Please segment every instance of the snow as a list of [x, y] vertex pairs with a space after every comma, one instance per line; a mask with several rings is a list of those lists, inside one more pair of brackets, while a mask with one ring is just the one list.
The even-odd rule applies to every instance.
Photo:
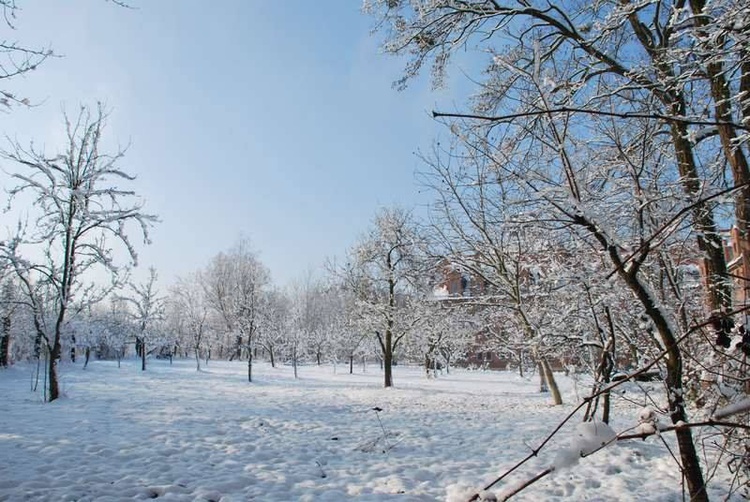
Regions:
[[745, 398], [735, 403], [731, 404], [719, 409], [713, 414], [713, 418], [717, 420], [721, 420], [732, 416], [741, 413], [747, 412], [750, 408], [750, 398]]
[[553, 467], [558, 470], [575, 465], [580, 458], [590, 455], [600, 449], [612, 443], [616, 437], [616, 433], [608, 424], [598, 421], [592, 421], [578, 423], [576, 430], [577, 435], [569, 446], [560, 450], [556, 456], [553, 463]]
[[[91, 361], [85, 371], [80, 365], [61, 365], [63, 398], [47, 404], [29, 390], [33, 367], [21, 364], [0, 372], [0, 501], [120, 501], [153, 499], [169, 501], [408, 501], [465, 500], [524, 457], [571, 411], [573, 404], [551, 407], [548, 395], [537, 393], [538, 381], [512, 373], [455, 370], [437, 379], [426, 379], [421, 368], [395, 367], [395, 388], [383, 389], [380, 369], [372, 365], [367, 373], [334, 373], [332, 366], [302, 366], [299, 380], [294, 380], [292, 367], [255, 364], [253, 384], [245, 381], [246, 363], [211, 362], [198, 373], [192, 361], [150, 360], [147, 372], [139, 372], [138, 361], [125, 361], [119, 370], [115, 362]], [[678, 470], [660, 441], [630, 441], [611, 445], [579, 461], [575, 468], [557, 471], [522, 491], [514, 500], [680, 500], [682, 493]], [[482, 496], [487, 500], [545, 470], [561, 447], [584, 439], [599, 444], [614, 433], [602, 423], [576, 426], [575, 419], [535, 458]], [[613, 409], [616, 431], [632, 427], [638, 406]], [[560, 375], [560, 384], [568, 403], [573, 403], [575, 382]], [[710, 486], [711, 497], [722, 498], [721, 482]]]
[[446, 285], [441, 285], [433, 289], [433, 297], [438, 298], [445, 298], [450, 297], [450, 294], [448, 289]]
[[638, 419], [640, 423], [649, 422], [655, 422], [658, 420], [655, 411], [650, 407], [647, 406], [642, 408], [638, 412]]

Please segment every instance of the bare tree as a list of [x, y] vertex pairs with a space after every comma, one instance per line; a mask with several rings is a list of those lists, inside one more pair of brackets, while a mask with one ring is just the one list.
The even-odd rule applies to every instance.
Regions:
[[119, 369], [122, 358], [125, 356], [128, 343], [132, 341], [134, 328], [129, 318], [126, 305], [123, 300], [113, 297], [107, 309], [97, 313], [94, 323], [93, 329], [99, 332], [99, 347], [105, 357], [114, 357], [117, 361]]
[[[2, 38], [0, 42], [0, 82], [4, 82], [29, 73], [35, 70], [49, 58], [57, 57], [50, 47], [31, 47], [12, 39]], [[21, 9], [17, 4], [16, 0], [0, 0], [0, 9], [5, 24], [12, 32], [16, 31], [18, 14]], [[22, 96], [3, 88], [0, 92], [0, 106], [7, 110], [14, 105], [30, 106], [31, 102], [27, 97]], [[105, 0], [122, 7], [130, 8], [129, 4], [120, 0]]]
[[186, 339], [186, 344], [193, 350], [196, 363], [196, 368], [199, 372], [201, 368], [200, 360], [203, 353], [207, 351], [207, 346], [210, 328], [209, 313], [210, 307], [205, 297], [205, 290], [201, 282], [200, 273], [194, 273], [186, 277], [180, 279], [170, 289], [169, 308], [172, 321], [172, 328], [182, 332]]
[[478, 324], [472, 318], [476, 310], [465, 303], [459, 303], [447, 298], [434, 297], [418, 305], [422, 310], [419, 324], [415, 327], [414, 334], [407, 339], [406, 347], [413, 359], [423, 362], [426, 377], [438, 377], [438, 370], [449, 372], [452, 362], [465, 355], [468, 349], [475, 341], [480, 328]]
[[371, 320], [370, 328], [377, 338], [382, 354], [384, 369], [384, 387], [393, 386], [392, 367], [396, 350], [419, 320], [418, 310], [412, 308], [413, 304], [425, 295], [424, 286], [429, 276], [425, 260], [425, 242], [418, 229], [410, 212], [400, 209], [385, 209], [376, 214], [372, 227], [352, 252], [361, 282], [358, 292], [362, 315]]
[[132, 309], [129, 315], [136, 328], [135, 334], [136, 342], [136, 351], [141, 358], [141, 370], [146, 371], [146, 360], [148, 344], [152, 339], [153, 332], [157, 330], [157, 324], [164, 319], [165, 298], [160, 295], [156, 287], [157, 275], [156, 269], [150, 266], [148, 279], [144, 283], [138, 284], [128, 282], [129, 295], [119, 295], [118, 298]]
[[[49, 57], [53, 57], [53, 51], [49, 48], [32, 48], [11, 40], [4, 39], [0, 41], [0, 81], [6, 81], [34, 70]], [[0, 6], [6, 27], [12, 30], [16, 29], [15, 23], [19, 8], [14, 0], [0, 0]], [[30, 105], [28, 98], [19, 96], [7, 90], [0, 90], [0, 105], [8, 110], [13, 104]]]
[[276, 289], [272, 289], [263, 295], [258, 321], [258, 344], [268, 355], [272, 367], [276, 366], [278, 352], [282, 349], [286, 337], [290, 328], [291, 304], [290, 298], [283, 291]]
[[216, 255], [203, 273], [203, 283], [205, 290], [206, 300], [222, 319], [227, 331], [235, 340], [232, 358], [240, 358], [244, 347], [248, 363], [248, 381], [252, 382], [252, 366], [261, 300], [264, 291], [270, 281], [270, 272], [252, 250], [248, 241], [242, 239], [229, 252]]
[[291, 319], [290, 328], [285, 338], [285, 348], [290, 361], [292, 362], [295, 378], [297, 378], [299, 362], [305, 357], [313, 345], [313, 342], [324, 329], [324, 320], [321, 309], [321, 304], [323, 288], [321, 281], [309, 270], [304, 273], [303, 277], [293, 284], [290, 292], [291, 306]]
[[370, 335], [368, 331], [370, 327], [360, 315], [357, 294], [357, 282], [351, 274], [355, 271], [345, 267], [339, 268], [333, 263], [328, 267], [332, 277], [332, 283], [327, 286], [326, 291], [327, 314], [325, 322], [327, 332], [331, 345], [332, 352], [337, 361], [340, 357], [348, 361], [350, 375], [353, 371], [355, 358], [363, 354], [365, 347], [365, 339]]
[[431, 170], [422, 174], [423, 183], [438, 197], [432, 212], [432, 231], [447, 260], [443, 267], [459, 271], [467, 286], [462, 293], [465, 301], [486, 310], [487, 325], [483, 331], [501, 344], [501, 350], [507, 351], [514, 340], [514, 351], [519, 354], [530, 353], [539, 368], [540, 389], [545, 392], [550, 389], [555, 405], [562, 405], [562, 398], [548, 360], [550, 354], [560, 355], [559, 341], [554, 335], [560, 322], [559, 293], [561, 288], [557, 281], [543, 279], [553, 274], [567, 254], [559, 244], [551, 241], [542, 232], [532, 232], [510, 199], [514, 189], [498, 177], [493, 159], [467, 152], [456, 153], [437, 149], [433, 157], [422, 157]]
[[[113, 245], [108, 242], [108, 237], [125, 250], [133, 265], [137, 264], [137, 254], [128, 234], [129, 227], [134, 224], [143, 236], [144, 242], [148, 242], [148, 228], [157, 220], [155, 216], [142, 212], [142, 205], [133, 191], [121, 188], [118, 183], [134, 181], [134, 177], [117, 167], [125, 152], [107, 153], [100, 151], [106, 116], [100, 104], [94, 112], [84, 106], [73, 121], [65, 116], [67, 147], [64, 152], [50, 157], [32, 146], [27, 149], [14, 142], [9, 150], [2, 151], [2, 156], [20, 168], [10, 175], [18, 184], [10, 190], [11, 203], [27, 195], [31, 198], [31, 205], [38, 211], [31, 231], [20, 225], [17, 235], [2, 243], [0, 250], [15, 272], [20, 284], [25, 303], [30, 307], [39, 344], [44, 343], [49, 352], [49, 400], [57, 399], [60, 394], [57, 366], [62, 354], [62, 334], [68, 315], [99, 301], [115, 286], [122, 282], [124, 269], [116, 264]], [[111, 281], [109, 285], [100, 286], [92, 282], [88, 273], [96, 269], [103, 270]]]
[[335, 350], [339, 351], [348, 359], [350, 375], [353, 372], [354, 359], [357, 351], [361, 349], [364, 340], [368, 335], [369, 326], [364, 325], [362, 316], [359, 315], [359, 299], [363, 297], [368, 286], [366, 279], [363, 275], [363, 270], [359, 267], [350, 250], [348, 258], [342, 265], [334, 258], [327, 261], [325, 267], [329, 280], [329, 289], [337, 298], [339, 306], [339, 315], [334, 321]]

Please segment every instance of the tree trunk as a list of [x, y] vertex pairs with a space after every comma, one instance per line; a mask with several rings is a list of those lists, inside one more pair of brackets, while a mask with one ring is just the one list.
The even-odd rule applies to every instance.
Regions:
[[252, 367], [253, 355], [251, 350], [248, 350], [248, 382], [252, 382]]
[[270, 361], [272, 368], [275, 368], [275, 360], [273, 347], [272, 346], [269, 350]]
[[320, 366], [321, 364], [321, 355], [320, 351], [317, 351], [316, 354], [317, 366]]
[[[705, 256], [704, 262], [706, 269], [706, 290], [710, 310], [714, 312], [725, 312], [731, 310], [732, 300], [732, 282], [727, 270], [723, 243], [717, 229], [712, 208], [706, 204], [699, 204], [692, 210], [693, 226], [695, 228], [698, 247]], [[677, 157], [685, 191], [688, 195], [697, 198], [701, 196], [702, 185], [700, 183], [692, 152], [692, 147], [687, 139], [689, 135], [687, 127], [683, 124], [672, 124], [671, 128]]]
[[49, 380], [48, 393], [48, 399], [50, 402], [55, 400], [60, 397], [58, 374], [58, 362], [61, 357], [62, 348], [59, 335], [55, 335], [55, 340], [49, 356], [48, 367], [48, 376]]
[[[677, 338], [669, 322], [655, 300], [651, 297], [650, 292], [640, 281], [636, 269], [627, 270], [617, 249], [597, 227], [581, 216], [578, 221], [585, 226], [604, 247], [619, 275], [633, 292], [658, 331], [661, 342], [667, 351], [666, 363], [667, 373], [666, 381], [670, 415], [673, 424], [688, 422], [684, 404], [682, 381], [682, 352], [677, 343]], [[692, 438], [692, 434], [690, 428], [680, 428], [675, 431], [678, 442], [681, 464], [692, 502], [707, 502], [708, 498], [700, 462]], [[717, 286], [716, 291], [709, 295], [713, 301], [726, 300], [721, 291], [721, 286]]]
[[85, 349], [85, 360], [84, 364], [83, 369], [86, 369], [90, 359], [90, 347], [87, 346]]
[[[677, 439], [682, 467], [691, 502], [708, 502], [708, 498], [702, 470], [692, 436], [691, 428], [679, 428], [674, 431]], [[668, 389], [668, 399], [671, 411], [670, 416], [673, 424], [688, 421], [684, 405], [681, 376], [682, 376], [681, 357], [677, 351], [677, 357], [667, 356], [667, 376], [666, 381]]]
[[[731, 88], [726, 79], [725, 67], [721, 61], [715, 60], [706, 64], [706, 71], [709, 81], [715, 110], [716, 120], [723, 123], [716, 127], [725, 157], [732, 170], [732, 174], [735, 185], [741, 188], [735, 192], [735, 211], [736, 223], [739, 233], [737, 237], [742, 263], [740, 270], [742, 274], [747, 274], [750, 269], [750, 184], [750, 166], [741, 146], [738, 142], [736, 129], [731, 123], [733, 118], [732, 109]], [[690, 0], [690, 5], [695, 15], [694, 20], [702, 35], [708, 38], [706, 31], [710, 22], [710, 17], [705, 15], [706, 0]], [[718, 54], [724, 41], [723, 36], [719, 38], [712, 38], [709, 46]], [[750, 84], [744, 71], [740, 83], [740, 93], [749, 90], [745, 87]], [[742, 288], [746, 291], [748, 286], [747, 278], [743, 278]], [[749, 69], [746, 62], [743, 71]]]
[[236, 337], [236, 345], [234, 353], [231, 359], [230, 360], [234, 359], [235, 358], [239, 360], [240, 358], [241, 360], [242, 350], [242, 339], [243, 341], [242, 335], [240, 335]]
[[0, 366], [7, 367], [10, 365], [10, 340], [11, 318], [9, 315], [4, 315], [1, 323], [2, 331], [0, 334]]
[[9, 336], [1, 335], [0, 338], [0, 364], [3, 368], [7, 368], [10, 364], [10, 359], [9, 354], [10, 350], [10, 343], [7, 341], [11, 339]]
[[[710, 310], [717, 313], [730, 312], [732, 304], [732, 281], [727, 269], [722, 238], [718, 234], [712, 207], [706, 203], [699, 203], [692, 208], [692, 226], [696, 231], [697, 245], [705, 256], [706, 288]], [[669, 127], [683, 190], [692, 199], [697, 200], [702, 197], [704, 188], [696, 161], [687, 122], [670, 122]], [[631, 15], [629, 19], [637, 39], [651, 56], [654, 67], [669, 79], [675, 77], [673, 63], [663, 57], [667, 52], [652, 50], [653, 39], [650, 39], [636, 15]], [[689, 114], [684, 91], [675, 88], [665, 92], [661, 87], [651, 87], [653, 94], [666, 106], [671, 115], [683, 117]], [[709, 64], [707, 69], [717, 113], [717, 119], [722, 119], [729, 110], [722, 101], [726, 91], [723, 87], [720, 64]], [[744, 180], [748, 180], [748, 167], [743, 158], [733, 156], [731, 146], [726, 143], [731, 140], [732, 130], [727, 127], [718, 127], [722, 145], [730, 146], [725, 153], [732, 168], [734, 176]], [[741, 225], [747, 222], [748, 201], [743, 199], [747, 193], [744, 189], [736, 195], [736, 213]], [[704, 5], [703, 0], [690, 0], [697, 25], [706, 24], [701, 12]]]
[[393, 345], [392, 332], [390, 326], [389, 326], [385, 333], [384, 352], [382, 362], [384, 370], [384, 387], [392, 387], [393, 385], [392, 369], [393, 361]]
[[611, 393], [607, 392], [602, 395], [602, 422], [608, 424], [610, 420], [610, 410], [611, 406], [610, 401], [610, 394]]
[[34, 358], [38, 360], [41, 358], [42, 344], [43, 338], [41, 332], [37, 332], [34, 343]]
[[146, 370], [146, 348], [145, 339], [142, 338], [141, 347], [141, 370], [144, 371]]
[[197, 367], [197, 371], [200, 371], [201, 367], [200, 366], [200, 360], [199, 347], [195, 347], [195, 358]]
[[559, 389], [555, 379], [554, 374], [546, 358], [542, 356], [541, 362], [541, 366], [544, 372], [545, 379], [552, 395], [554, 405], [562, 405], [563, 403]]
[[539, 374], [540, 380], [540, 388], [539, 392], [541, 393], [545, 393], [549, 391], [543, 366], [542, 365], [541, 360], [537, 362], [537, 366]]

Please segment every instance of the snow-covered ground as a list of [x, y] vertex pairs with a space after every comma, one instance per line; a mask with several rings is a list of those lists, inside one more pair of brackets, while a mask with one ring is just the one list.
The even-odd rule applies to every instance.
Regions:
[[[299, 380], [294, 380], [291, 367], [255, 364], [253, 384], [246, 382], [246, 364], [214, 361], [197, 373], [194, 362], [150, 360], [147, 372], [139, 371], [138, 362], [91, 362], [85, 371], [80, 365], [62, 365], [63, 398], [45, 405], [30, 389], [33, 368], [21, 364], [0, 372], [0, 501], [109, 501], [150, 499], [189, 501], [409, 501], [462, 500], [529, 453], [573, 407], [550, 407], [548, 396], [539, 394], [537, 379], [524, 379], [513, 373], [456, 371], [436, 379], [426, 379], [419, 368], [396, 367], [394, 388], [382, 389], [382, 376], [378, 366], [358, 367], [351, 376], [345, 366], [301, 367]], [[610, 446], [570, 467], [551, 474], [515, 497], [519, 500], [682, 500], [681, 483], [674, 462], [658, 438]], [[493, 490], [499, 493], [553, 464], [558, 451], [573, 438], [576, 420], [535, 459]], [[638, 404], [615, 410], [614, 428], [619, 431], [636, 423]], [[576, 391], [575, 382], [560, 376], [567, 403], [573, 403]], [[721, 483], [713, 483], [712, 498], [722, 499]]]

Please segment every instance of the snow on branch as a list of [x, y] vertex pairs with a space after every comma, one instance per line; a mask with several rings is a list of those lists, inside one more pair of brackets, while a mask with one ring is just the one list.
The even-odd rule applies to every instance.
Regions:
[[720, 420], [742, 413], [750, 411], [750, 397], [745, 398], [738, 402], [721, 408], [714, 413], [712, 418], [715, 420]]

